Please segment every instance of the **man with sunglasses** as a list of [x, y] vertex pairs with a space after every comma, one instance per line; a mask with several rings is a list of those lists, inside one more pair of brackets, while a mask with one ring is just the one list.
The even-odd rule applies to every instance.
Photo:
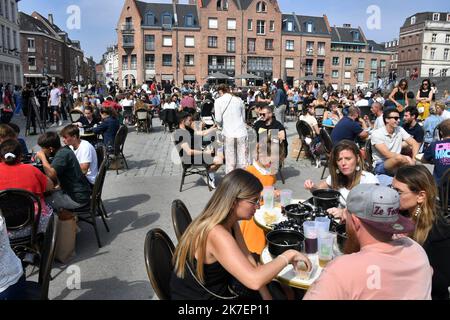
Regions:
[[[385, 125], [384, 127], [374, 130], [371, 135], [371, 143], [373, 147], [373, 156], [375, 171], [376, 174], [393, 176], [397, 168], [404, 165], [415, 165], [415, 157], [419, 150], [419, 145], [412, 136], [407, 133], [403, 128], [399, 126], [400, 118], [399, 112], [395, 109], [389, 108], [383, 114]], [[402, 142], [406, 142], [412, 149], [412, 156], [401, 155]]]
[[259, 113], [259, 118], [260, 120], [255, 123], [253, 127], [256, 132], [258, 143], [259, 141], [260, 135], [265, 134], [266, 139], [269, 135], [268, 134], [271, 130], [271, 137], [275, 137], [277, 136], [280, 143], [283, 158], [286, 158], [288, 151], [288, 145], [286, 137], [286, 130], [284, 126], [274, 117], [273, 107], [267, 104], [261, 106]]

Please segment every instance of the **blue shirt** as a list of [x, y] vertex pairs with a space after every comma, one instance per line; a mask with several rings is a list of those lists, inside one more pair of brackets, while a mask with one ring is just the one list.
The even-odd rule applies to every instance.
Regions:
[[426, 143], [430, 143], [433, 141], [435, 128], [438, 126], [443, 119], [439, 116], [432, 114], [425, 121], [423, 126], [424, 134], [424, 142]]
[[97, 127], [93, 128], [93, 132], [97, 134], [102, 134], [104, 143], [107, 147], [114, 147], [114, 142], [116, 134], [119, 129], [120, 125], [118, 120], [112, 117], [107, 117], [107, 118], [102, 120], [102, 121]]
[[447, 169], [450, 168], [450, 139], [443, 140], [432, 142], [430, 146], [426, 150], [423, 157], [426, 161], [434, 164], [434, 170], [433, 174], [436, 181], [439, 186], [440, 179], [444, 174]]
[[333, 130], [331, 136], [333, 145], [335, 145], [344, 139], [354, 141], [363, 130], [360, 124], [352, 119], [348, 117], [343, 117], [337, 124]]

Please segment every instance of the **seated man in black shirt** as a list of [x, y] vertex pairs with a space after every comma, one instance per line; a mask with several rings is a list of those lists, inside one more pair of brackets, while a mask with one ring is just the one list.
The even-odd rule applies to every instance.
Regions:
[[[91, 189], [88, 181], [82, 172], [78, 161], [74, 152], [67, 146], [61, 147], [60, 138], [56, 132], [47, 132], [40, 136], [38, 140], [38, 144], [42, 149], [35, 155], [42, 163], [45, 173], [56, 185], [58, 181], [61, 189], [52, 193], [50, 196], [46, 197], [46, 201], [58, 212], [63, 209], [71, 210], [85, 206], [90, 201]], [[50, 165], [48, 159], [49, 157], [54, 157]]]
[[[410, 107], [405, 108], [404, 117], [404, 122], [403, 127], [407, 133], [411, 135], [419, 144], [422, 144], [424, 140], [424, 132], [423, 128], [417, 121], [417, 119], [419, 115], [418, 109], [417, 108], [413, 106], [408, 106]], [[407, 147], [406, 143], [404, 143], [402, 147]]]
[[[277, 135], [281, 146], [283, 159], [286, 158], [288, 150], [288, 145], [286, 137], [286, 131], [284, 126], [280, 122], [275, 119], [273, 112], [273, 107], [270, 106], [266, 104], [261, 107], [259, 113], [260, 120], [255, 123], [253, 127], [256, 132], [257, 137], [257, 141], [259, 142], [259, 138], [261, 134], [268, 134], [267, 130], [270, 130], [270, 137], [276, 137]], [[277, 131], [271, 131], [275, 129]]]
[[214, 190], [215, 186], [215, 177], [214, 173], [218, 170], [223, 163], [223, 154], [221, 153], [215, 156], [213, 147], [211, 146], [206, 147], [203, 151], [203, 137], [213, 134], [218, 128], [215, 126], [206, 130], [194, 130], [193, 116], [187, 112], [180, 112], [178, 115], [179, 127], [174, 134], [174, 139], [179, 155], [183, 162], [183, 164], [200, 165], [204, 165], [208, 167], [208, 173], [209, 184]]

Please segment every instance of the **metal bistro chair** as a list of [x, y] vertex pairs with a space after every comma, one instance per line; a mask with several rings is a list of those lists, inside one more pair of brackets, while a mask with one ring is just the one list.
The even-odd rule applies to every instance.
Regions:
[[[96, 147], [97, 161], [98, 170], [100, 170], [100, 168], [103, 163], [104, 162], [108, 161], [107, 156], [107, 154], [105, 146], [101, 145], [100, 145]], [[106, 173], [104, 177], [103, 176], [103, 181], [101, 182], [99, 202], [99, 207], [103, 212], [104, 216], [108, 218], [108, 215], [103, 203], [101, 196], [102, 196], [103, 187], [104, 181], [106, 177]], [[104, 167], [108, 168], [108, 164], [106, 162]]]
[[20, 189], [7, 189], [0, 192], [0, 209], [6, 223], [7, 228], [9, 232], [27, 229], [30, 229], [30, 235], [25, 237], [10, 240], [11, 247], [21, 260], [26, 252], [38, 250], [37, 232], [41, 214], [41, 203], [39, 198], [29, 191]]
[[182, 201], [177, 199], [172, 202], [171, 211], [172, 221], [174, 230], [178, 241], [180, 240], [183, 234], [188, 227], [192, 221], [192, 218], [186, 206]]
[[315, 116], [317, 120], [319, 125], [321, 126], [323, 117], [326, 109], [322, 106], [318, 106], [316, 107], [315, 108]]
[[40, 286], [41, 292], [41, 300], [48, 300], [49, 283], [52, 279], [51, 276], [51, 272], [54, 260], [56, 249], [56, 237], [57, 231], [58, 219], [57, 215], [52, 215], [47, 226], [47, 229], [45, 234], [40, 256], [40, 261], [38, 282]]
[[[126, 168], [129, 169], [126, 159], [123, 153], [124, 145], [128, 134], [128, 130], [127, 126], [123, 125], [122, 124], [116, 134], [116, 136], [114, 142], [114, 148], [113, 152], [108, 154], [108, 160], [113, 161], [123, 159]], [[119, 166], [117, 165], [116, 170], [117, 175], [119, 172]]]
[[162, 229], [156, 228], [149, 231], [146, 236], [144, 250], [145, 263], [148, 276], [154, 291], [160, 300], [170, 300], [170, 278], [173, 270], [172, 259], [175, 249], [174, 244], [166, 233]]
[[98, 230], [96, 220], [98, 214], [102, 219], [106, 229], [109, 233], [109, 228], [107, 224], [103, 210], [100, 208], [102, 187], [106, 174], [107, 162], [109, 161], [104, 161], [100, 167], [99, 173], [96, 178], [92, 192], [90, 203], [85, 206], [81, 208], [75, 209], [73, 211], [78, 217], [79, 220], [90, 224], [93, 226], [99, 248], [102, 247]]
[[79, 110], [71, 110], [69, 114], [71, 122], [74, 123], [79, 122], [80, 118], [83, 117], [83, 112]]
[[320, 139], [322, 143], [323, 148], [325, 152], [325, 157], [326, 157], [323, 163], [322, 162], [323, 168], [321, 179], [323, 179], [324, 178], [325, 172], [329, 165], [329, 161], [333, 146], [332, 140], [328, 132], [325, 128], [321, 128], [320, 131]]
[[135, 111], [137, 122], [137, 133], [141, 132], [145, 132], [149, 133], [149, 131], [152, 126], [152, 116], [150, 112], [146, 109], [142, 108]]
[[[197, 175], [199, 175], [203, 177], [205, 177], [209, 191], [213, 190], [212, 189], [209, 183], [208, 173], [209, 173], [207, 165], [203, 164], [195, 164], [185, 163], [182, 155], [179, 155], [182, 167], [182, 176], [180, 186], [180, 192], [182, 192], [182, 190], [186, 176]], [[174, 144], [177, 151], [181, 148], [177, 145], [177, 141], [175, 141], [175, 138], [172, 134], [172, 140]]]
[[296, 125], [297, 133], [299, 134], [299, 138], [301, 142], [301, 147], [298, 154], [296, 161], [298, 161], [299, 158], [302, 150], [305, 149], [306, 152], [309, 149], [307, 144], [305, 140], [306, 138], [310, 138], [312, 142], [314, 136], [313, 131], [311, 127], [307, 122], [303, 120], [299, 120]]

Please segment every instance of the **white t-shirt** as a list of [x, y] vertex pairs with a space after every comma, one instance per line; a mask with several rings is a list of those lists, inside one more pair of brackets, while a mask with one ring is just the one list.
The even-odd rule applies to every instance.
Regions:
[[53, 88], [50, 93], [50, 105], [53, 106], [58, 106], [60, 101], [60, 99], [59, 99], [61, 95], [60, 90], [57, 88]]
[[402, 147], [402, 142], [408, 140], [411, 136], [401, 127], [397, 127], [394, 131], [392, 135], [388, 134], [385, 126], [373, 131], [371, 135], [371, 143], [372, 145], [374, 163], [380, 160], [386, 160], [379, 152], [375, 146], [378, 144], [385, 144], [390, 152], [400, 154]]
[[176, 110], [178, 107], [176, 103], [174, 102], [170, 102], [172, 103], [164, 103], [163, 108], [163, 110], [168, 109], [172, 109]]
[[232, 138], [241, 138], [247, 136], [247, 131], [245, 121], [245, 109], [243, 101], [239, 98], [227, 93], [221, 97], [215, 100], [214, 111], [215, 109], [215, 118], [218, 123], [223, 123], [223, 128], [222, 132], [225, 137]]
[[[378, 178], [370, 172], [362, 171], [360, 180], [360, 184], [378, 184], [379, 182]], [[345, 188], [340, 188], [338, 191], [341, 193], [342, 197], [340, 201], [343, 206], [346, 206], [346, 200], [350, 191], [349, 189]], [[328, 176], [326, 180], [327, 185], [331, 188], [332, 185], [331, 176]]]
[[374, 130], [384, 127], [385, 125], [383, 117], [383, 115], [382, 115], [378, 117], [377, 117], [375, 122], [374, 125], [373, 131]]
[[444, 110], [441, 116], [443, 119], [443, 120], [450, 119], [450, 112], [446, 110]]
[[80, 164], [89, 163], [89, 168], [86, 177], [91, 184], [94, 184], [98, 173], [98, 163], [97, 156], [96, 152], [94, 148], [89, 142], [85, 140], [81, 140], [81, 142], [78, 149], [74, 150], [72, 146], [71, 147], [75, 154]]
[[7, 232], [6, 224], [3, 217], [0, 214], [0, 293], [6, 290], [10, 286], [16, 284], [21, 277], [23, 273], [22, 265], [20, 260], [11, 249]]
[[121, 102], [121, 105], [124, 107], [133, 107], [134, 105], [134, 101], [133, 99], [129, 100], [125, 98], [125, 100], [124, 98]]

